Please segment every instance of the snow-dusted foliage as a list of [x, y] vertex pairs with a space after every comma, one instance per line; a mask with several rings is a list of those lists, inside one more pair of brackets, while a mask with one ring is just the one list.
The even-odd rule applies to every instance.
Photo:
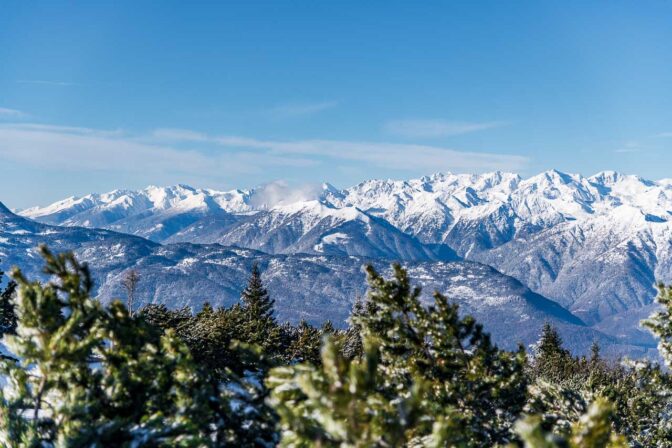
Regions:
[[255, 386], [248, 380], [230, 377], [225, 381], [215, 381], [196, 364], [187, 346], [172, 332], [160, 333], [141, 318], [131, 316], [119, 301], [106, 306], [91, 298], [92, 283], [87, 267], [81, 264], [70, 254], [54, 255], [44, 248], [45, 271], [53, 277], [47, 285], [27, 280], [18, 270], [13, 274], [20, 288], [16, 304], [19, 319], [16, 335], [6, 335], [3, 342], [12, 351], [0, 360], [1, 387], [0, 392], [0, 445], [10, 447], [100, 447], [104, 446], [153, 447], [184, 446], [237, 446], [248, 439], [270, 444], [274, 437], [271, 423], [260, 433], [256, 414], [245, 411], [248, 403], [254, 400]]
[[[619, 448], [627, 446], [671, 446], [672, 436], [669, 414], [672, 392], [671, 375], [651, 362], [618, 365], [601, 356], [599, 344], [593, 344], [590, 357], [574, 355], [564, 347], [562, 337], [550, 323], [545, 326], [529, 357], [522, 346], [515, 351], [498, 348], [474, 317], [459, 313], [458, 305], [437, 292], [428, 303], [402, 267], [394, 265], [391, 278], [379, 275], [372, 266], [367, 267], [369, 292], [355, 307], [346, 330], [338, 330], [328, 322], [318, 329], [303, 321], [297, 326], [278, 323], [258, 265], [253, 268], [240, 304], [215, 308], [206, 303], [197, 314], [186, 308], [171, 310], [162, 305], [148, 306], [131, 315], [120, 301], [106, 305], [92, 299], [93, 281], [86, 266], [69, 253], [55, 255], [41, 247], [49, 282], [30, 281], [17, 270], [13, 275], [19, 285], [19, 296], [7, 306], [15, 306], [18, 319], [15, 334], [6, 334], [0, 346], [0, 442], [4, 446], [32, 447], [83, 446], [166, 447], [170, 446], [219, 447], [321, 446], [326, 447], [469, 447], [492, 446]], [[664, 344], [669, 344], [669, 289], [661, 288], [660, 303], [666, 309], [651, 320], [651, 327]]]

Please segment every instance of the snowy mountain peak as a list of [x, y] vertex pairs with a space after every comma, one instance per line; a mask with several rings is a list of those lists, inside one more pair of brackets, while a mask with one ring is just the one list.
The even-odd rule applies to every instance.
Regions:
[[[614, 332], [620, 332], [620, 322], [628, 321], [627, 331], [637, 332], [637, 321], [628, 313], [651, 306], [656, 281], [672, 282], [672, 180], [652, 181], [608, 170], [588, 177], [552, 169], [525, 179], [514, 173], [496, 172], [477, 174], [438, 173], [410, 180], [369, 180], [342, 191], [328, 184], [297, 192], [279, 183], [248, 190], [217, 191], [181, 185], [147, 188], [137, 191], [123, 190], [66, 199], [45, 207], [25, 210], [21, 214], [44, 223], [71, 226], [98, 227], [141, 236], [162, 243], [216, 243], [274, 254], [308, 254], [316, 258], [359, 256], [378, 260], [431, 261], [461, 258], [486, 264], [523, 282], [530, 289], [562, 304], [590, 324], [612, 326]], [[0, 212], [11, 232], [23, 232], [26, 224], [9, 222], [12, 217], [4, 206]]]
[[537, 184], [545, 186], [554, 185], [579, 185], [586, 181], [580, 174], [568, 174], [555, 169], [552, 169], [539, 174], [523, 181], [522, 184], [529, 185]]
[[316, 200], [308, 200], [285, 205], [278, 205], [268, 211], [280, 219], [287, 219], [287, 217], [295, 217], [302, 222], [303, 231], [307, 232], [319, 223], [326, 219], [331, 220], [334, 224], [352, 221], [359, 221], [367, 224], [371, 219], [368, 215], [357, 208], [352, 206], [342, 207], [337, 207], [327, 202]]
[[[302, 195], [268, 201], [269, 192], [262, 189], [221, 191], [195, 188], [182, 184], [166, 187], [151, 186], [139, 191], [121, 190], [66, 199], [45, 207], [26, 209], [20, 214], [46, 223], [106, 227], [124, 231], [128, 220], [136, 220], [147, 216], [220, 213], [247, 214], [263, 210], [274, 210], [285, 213], [303, 210], [312, 214], [335, 214], [334, 210], [352, 207], [383, 218], [399, 228], [427, 241], [439, 240], [458, 222], [492, 219], [493, 213], [537, 225], [547, 226], [569, 219], [578, 219], [593, 215], [609, 215], [617, 206], [628, 205], [649, 215], [667, 218], [672, 207], [672, 184], [661, 182], [652, 182], [610, 171], [604, 171], [588, 178], [552, 169], [524, 180], [515, 173], [495, 172], [476, 174], [437, 173], [412, 180], [368, 180], [348, 189], [340, 190], [325, 182], [318, 195], [319, 201], [306, 201]], [[502, 206], [511, 211], [501, 215]], [[511, 223], [505, 225], [519, 228], [519, 224]], [[353, 218], [357, 214], [349, 210]]]
[[616, 183], [623, 179], [625, 176], [618, 172], [610, 170], [605, 170], [607, 171], [602, 171], [593, 175], [588, 178], [591, 182], [603, 185], [611, 185]]

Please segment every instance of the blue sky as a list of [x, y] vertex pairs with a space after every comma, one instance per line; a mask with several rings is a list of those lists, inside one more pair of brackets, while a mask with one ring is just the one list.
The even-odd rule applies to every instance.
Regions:
[[5, 1], [0, 18], [0, 199], [11, 207], [25, 207], [95, 191], [181, 183], [221, 189], [251, 186], [280, 179], [296, 185], [327, 181], [343, 188], [368, 178], [409, 178], [438, 171], [479, 172], [501, 169], [528, 175], [551, 168], [587, 175], [610, 168], [655, 179], [672, 175], [672, 2], [500, 2], [312, 2], [173, 2], [169, 1], [41, 2]]

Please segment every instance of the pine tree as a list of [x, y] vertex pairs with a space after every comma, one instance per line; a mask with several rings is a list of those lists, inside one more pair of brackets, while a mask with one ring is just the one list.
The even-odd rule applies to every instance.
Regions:
[[363, 353], [363, 346], [361, 332], [361, 326], [358, 322], [365, 311], [363, 301], [358, 297], [355, 301], [348, 321], [349, 325], [344, 336], [344, 341], [342, 345], [343, 355], [348, 359], [352, 359], [360, 357]]
[[591, 345], [590, 352], [590, 363], [594, 365], [598, 364], [602, 362], [601, 351], [599, 343], [597, 341], [593, 341]]
[[535, 345], [534, 368], [534, 372], [535, 376], [554, 382], [558, 383], [571, 377], [577, 366], [577, 362], [572, 357], [569, 351], [564, 348], [562, 339], [557, 329], [547, 322], [543, 326], [539, 342]]
[[321, 360], [320, 352], [322, 344], [322, 335], [320, 330], [307, 323], [305, 320], [302, 320], [296, 328], [291, 342], [288, 348], [288, 361], [293, 362], [306, 362], [314, 364], [319, 364]]
[[187, 325], [192, 318], [191, 310], [186, 306], [180, 309], [172, 310], [168, 308], [165, 304], [148, 304], [139, 310], [138, 314], [149, 324], [164, 331], [172, 328], [178, 335], [183, 326]]
[[91, 298], [93, 284], [87, 267], [78, 263], [72, 254], [55, 255], [42, 248], [46, 263], [45, 271], [53, 279], [46, 285], [28, 281], [18, 270], [13, 274], [20, 287], [17, 303], [19, 322], [16, 335], [4, 337], [8, 347], [19, 360], [0, 359], [0, 373], [5, 381], [0, 393], [0, 445], [13, 447], [98, 446], [256, 446], [272, 444], [275, 439], [273, 431], [274, 421], [265, 409], [252, 406], [261, 402], [255, 397], [256, 385], [233, 375], [225, 385], [212, 381], [208, 374], [196, 366], [188, 349], [171, 329], [162, 333], [147, 324], [143, 318], [130, 316], [127, 307], [118, 301], [106, 306]]
[[537, 358], [553, 358], [559, 356], [564, 356], [568, 354], [567, 350], [563, 348], [563, 342], [561, 337], [556, 328], [552, 326], [549, 322], [545, 322], [542, 331], [539, 341], [536, 348], [536, 354]]
[[460, 420], [455, 409], [436, 410], [426, 405], [426, 385], [422, 378], [414, 377], [409, 379], [409, 389], [391, 388], [380, 367], [380, 353], [375, 345], [366, 340], [362, 358], [350, 360], [343, 357], [341, 349], [329, 339], [322, 351], [320, 364], [308, 363], [276, 368], [271, 371], [266, 383], [272, 392], [269, 400], [280, 416], [281, 447], [331, 447], [351, 448], [420, 446], [426, 447], [469, 446], [467, 433], [460, 425]]
[[490, 446], [510, 441], [512, 426], [525, 404], [526, 389], [524, 352], [511, 353], [498, 350], [490, 341], [489, 337], [471, 317], [459, 317], [458, 307], [437, 293], [433, 305], [426, 307], [420, 302], [420, 289], [411, 287], [406, 271], [395, 264], [393, 279], [387, 280], [368, 267], [370, 290], [366, 306], [353, 320], [358, 325], [365, 350], [361, 357], [348, 358], [342, 355], [343, 348], [331, 345], [322, 352], [321, 366], [315, 362], [273, 371], [268, 383], [283, 425], [283, 444], [287, 446], [434, 446]]
[[521, 421], [516, 425], [516, 429], [523, 442], [524, 448], [625, 448], [629, 446], [625, 437], [614, 432], [611, 426], [611, 419], [615, 410], [608, 401], [600, 398], [595, 401], [588, 409], [572, 426], [568, 436], [559, 436], [548, 431], [544, 426], [540, 416], [530, 416]]
[[[550, 325], [545, 325], [532, 365], [528, 401], [525, 412], [534, 415], [546, 435], [568, 440], [572, 437], [572, 429], [585, 413], [589, 412], [590, 403], [604, 399], [611, 403], [609, 422], [615, 431], [627, 438], [632, 446], [672, 446], [672, 428], [668, 411], [672, 392], [672, 380], [660, 367], [647, 361], [612, 364], [600, 354], [599, 345], [594, 341], [589, 357], [574, 357], [562, 347], [562, 339]], [[659, 315], [657, 323], [666, 326], [668, 317]]]
[[241, 298], [244, 310], [250, 315], [251, 319], [258, 320], [263, 320], [274, 321], [274, 311], [273, 309], [275, 301], [271, 299], [266, 289], [263, 284], [258, 264], [254, 263], [252, 269], [250, 276], [248, 280], [248, 285], [242, 293]]
[[421, 288], [411, 286], [407, 272], [398, 265], [393, 265], [393, 279], [386, 280], [371, 267], [367, 268], [370, 289], [365, 313], [357, 319], [361, 326], [364, 339], [370, 338], [379, 344], [381, 355], [381, 366], [386, 380], [400, 388], [406, 388], [410, 378], [418, 377], [429, 383], [427, 399], [435, 408], [437, 415], [447, 408], [456, 409], [465, 432], [471, 434], [471, 444], [488, 446], [508, 442], [511, 428], [525, 403], [527, 381], [525, 375], [525, 355], [522, 348], [513, 353], [500, 350], [492, 344], [490, 337], [472, 317], [459, 315], [458, 306], [439, 293], [435, 293], [433, 303], [426, 307], [420, 300]]
[[[5, 334], [14, 334], [17, 326], [17, 318], [15, 309], [14, 298], [17, 286], [16, 281], [10, 280], [4, 288], [5, 289], [0, 290], [0, 337]], [[4, 277], [4, 272], [0, 270], [0, 285], [2, 285]]]
[[660, 353], [663, 357], [668, 367], [672, 366], [672, 286], [666, 286], [659, 283], [657, 300], [664, 308], [660, 311], [655, 313], [648, 319], [643, 321], [643, 325], [647, 327], [653, 334], [659, 338], [658, 348]]
[[241, 306], [236, 309], [238, 313], [240, 325], [235, 338], [242, 342], [260, 347], [264, 353], [280, 358], [281, 345], [283, 337], [282, 330], [274, 317], [274, 306], [275, 302], [270, 296], [263, 284], [258, 264], [254, 263], [247, 286], [241, 294]]

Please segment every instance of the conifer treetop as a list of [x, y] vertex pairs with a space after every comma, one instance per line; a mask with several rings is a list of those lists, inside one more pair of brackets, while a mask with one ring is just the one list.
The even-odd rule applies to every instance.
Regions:
[[254, 263], [251, 272], [246, 288], [242, 291], [241, 299], [244, 307], [250, 314], [256, 318], [273, 318], [274, 314], [273, 308], [276, 300], [271, 299], [267, 290], [264, 286], [261, 278], [261, 274], [258, 263]]

